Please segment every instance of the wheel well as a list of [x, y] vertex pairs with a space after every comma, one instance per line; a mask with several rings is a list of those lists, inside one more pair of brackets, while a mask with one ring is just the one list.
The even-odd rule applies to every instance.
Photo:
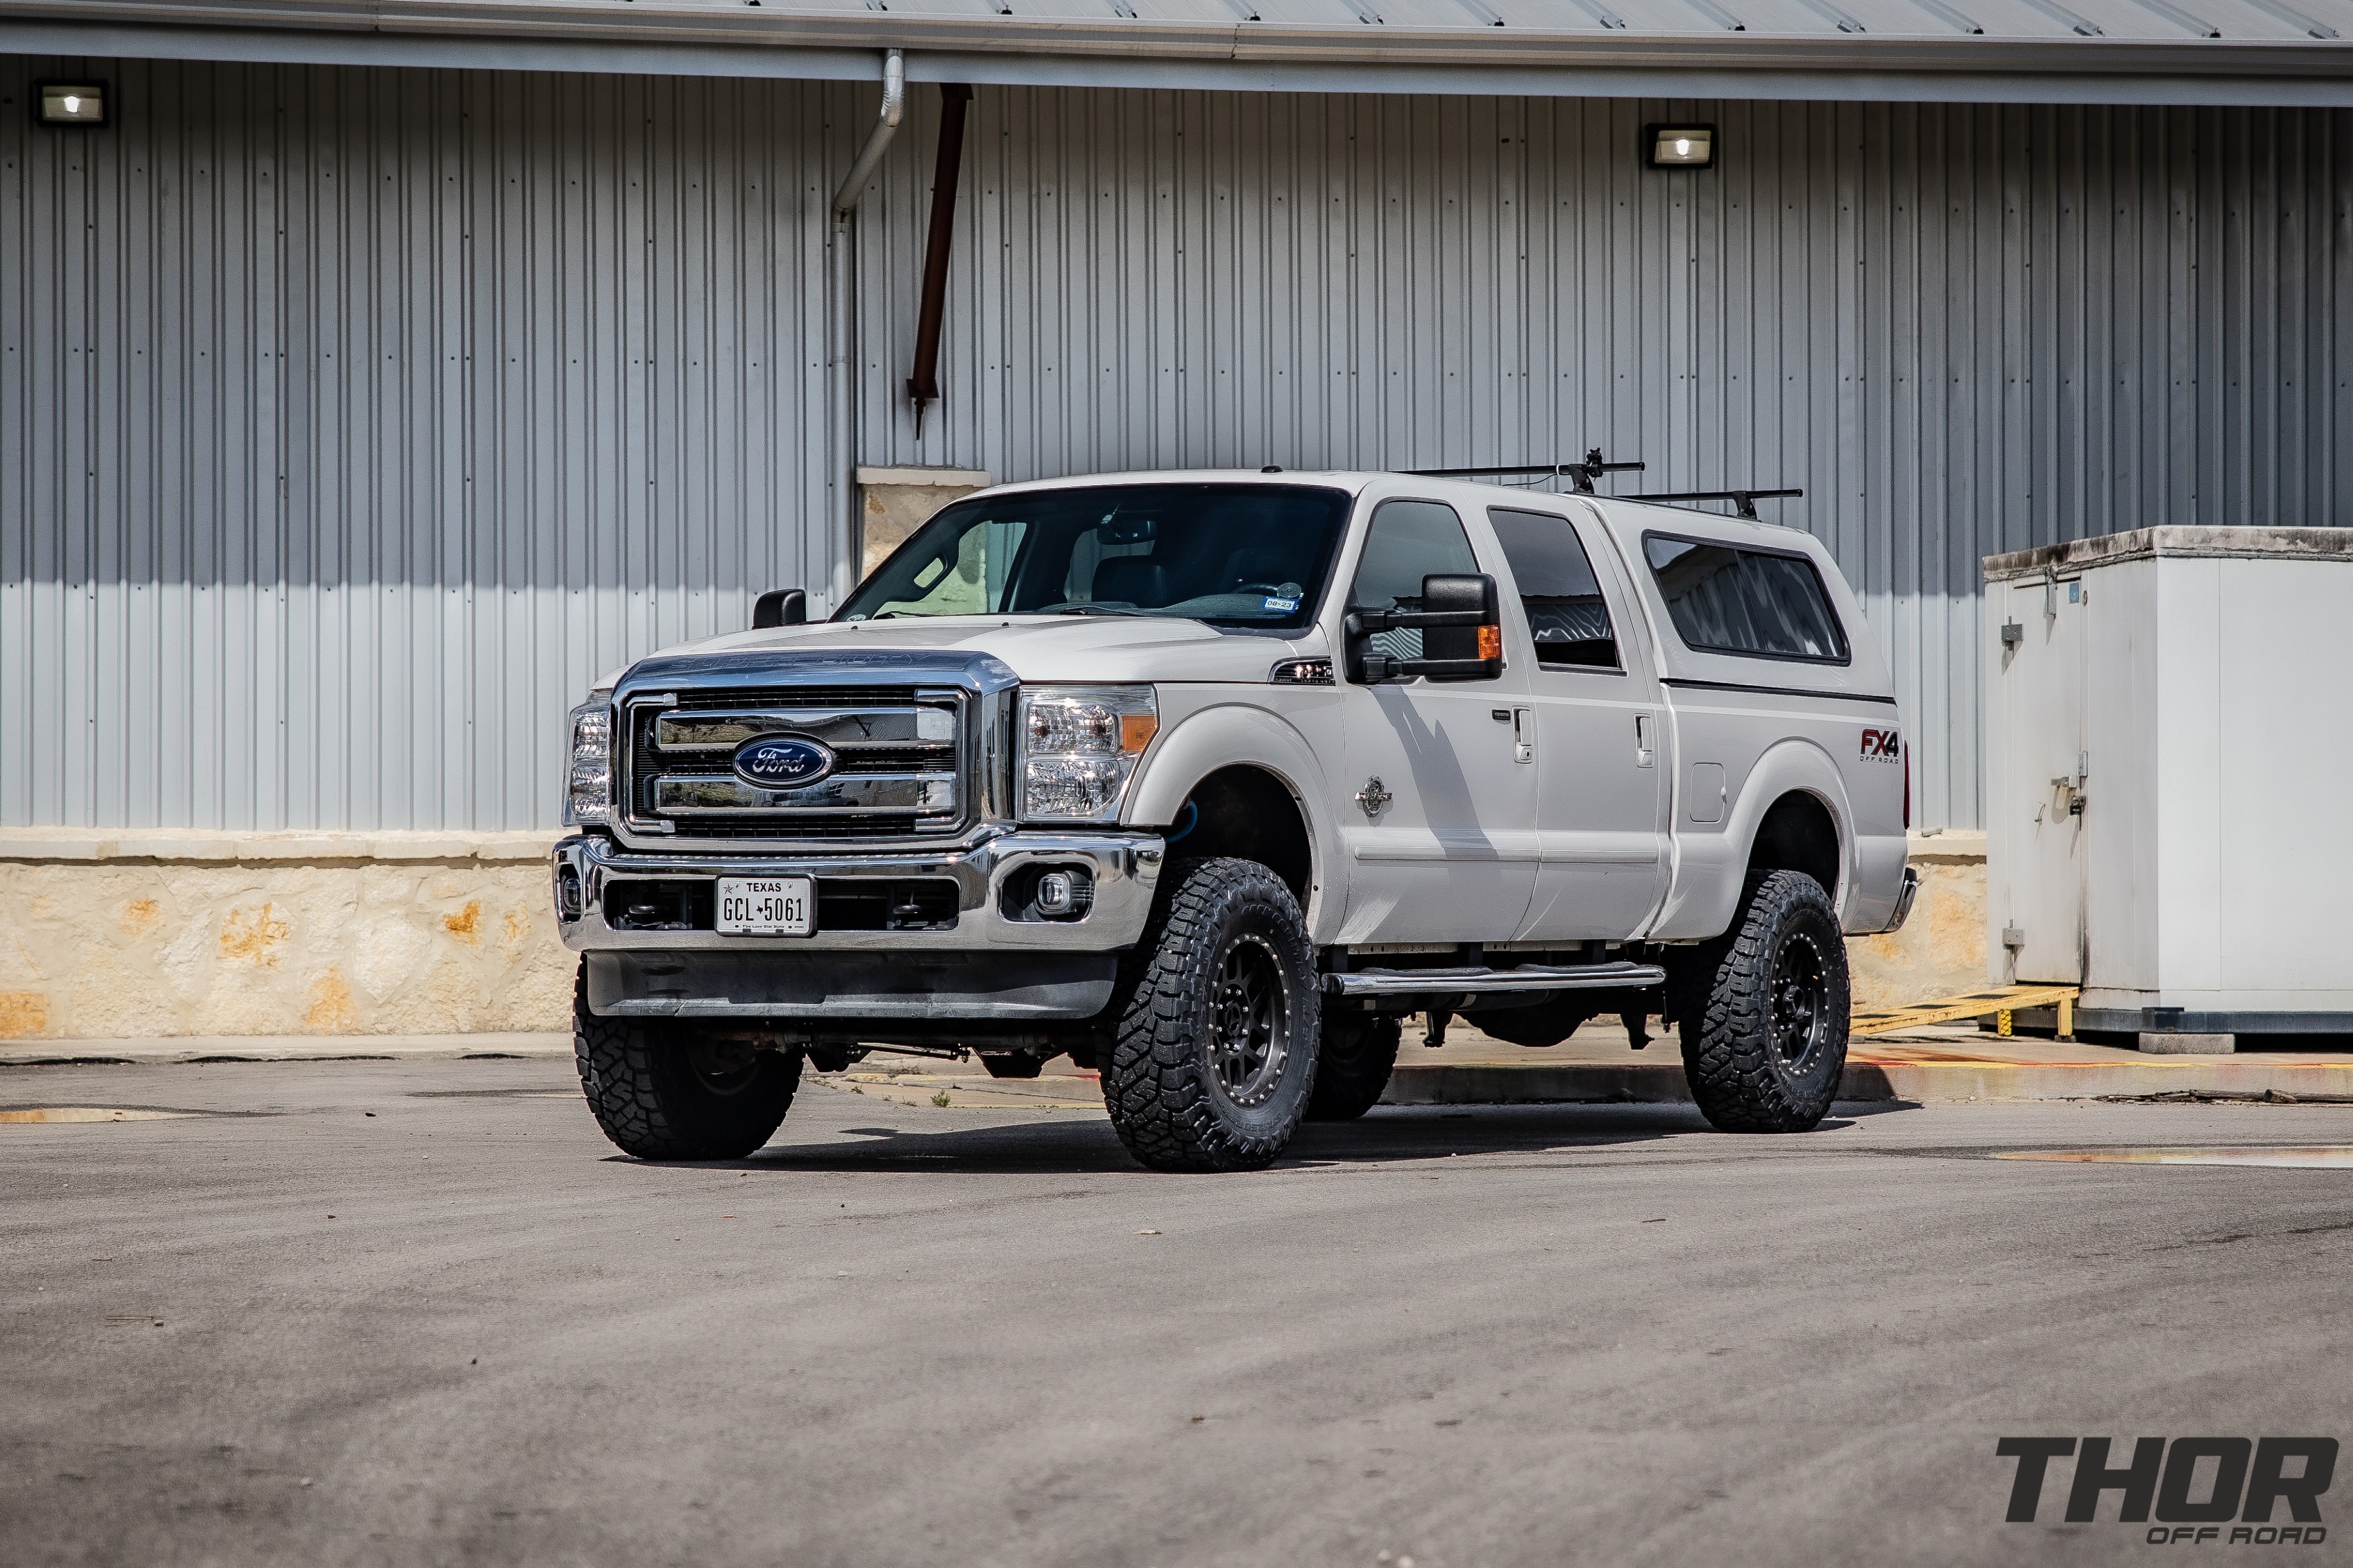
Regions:
[[1263, 863], [1288, 885], [1303, 910], [1307, 906], [1312, 884], [1313, 853], [1305, 821], [1289, 787], [1271, 773], [1254, 766], [1240, 765], [1222, 769], [1201, 779], [1177, 811], [1170, 826], [1168, 852], [1172, 858], [1236, 857]]
[[1760, 823], [1752, 844], [1748, 863], [1749, 870], [1795, 870], [1812, 877], [1832, 899], [1837, 898], [1841, 863], [1840, 838], [1834, 820], [1827, 807], [1814, 795], [1795, 790], [1776, 800]]

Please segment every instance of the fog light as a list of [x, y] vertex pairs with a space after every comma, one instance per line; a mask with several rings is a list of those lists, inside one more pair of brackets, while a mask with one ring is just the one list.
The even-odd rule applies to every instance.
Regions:
[[1649, 166], [1655, 168], [1703, 168], [1712, 166], [1715, 153], [1715, 127], [1653, 125], [1646, 128]]
[[579, 921], [585, 911], [585, 900], [581, 879], [576, 869], [568, 864], [558, 869], [556, 880], [556, 901], [559, 918], [567, 922]]
[[1046, 873], [1040, 877], [1036, 895], [1036, 906], [1041, 913], [1050, 916], [1068, 913], [1075, 905], [1076, 890], [1072, 877], [1069, 872], [1055, 871]]
[[58, 126], [101, 126], [107, 122], [105, 84], [90, 82], [68, 83], [40, 83], [37, 89], [37, 121], [42, 124]]

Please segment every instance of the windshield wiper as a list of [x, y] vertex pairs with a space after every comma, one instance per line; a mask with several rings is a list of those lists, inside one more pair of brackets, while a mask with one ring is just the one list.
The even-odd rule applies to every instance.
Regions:
[[1135, 608], [1114, 606], [1094, 604], [1069, 603], [1040, 613], [1049, 613], [1066, 616], [1105, 616], [1133, 617], [1147, 617], [1160, 613]]

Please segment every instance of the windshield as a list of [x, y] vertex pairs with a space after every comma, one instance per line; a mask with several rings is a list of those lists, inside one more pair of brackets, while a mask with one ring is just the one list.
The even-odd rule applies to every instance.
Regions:
[[1226, 625], [1286, 629], [1306, 626], [1343, 534], [1350, 503], [1345, 491], [1292, 486], [1201, 483], [1101, 487], [977, 497], [952, 504], [929, 521], [879, 568], [846, 604], [839, 618], [852, 621], [898, 616], [1045, 614], [1175, 616]]

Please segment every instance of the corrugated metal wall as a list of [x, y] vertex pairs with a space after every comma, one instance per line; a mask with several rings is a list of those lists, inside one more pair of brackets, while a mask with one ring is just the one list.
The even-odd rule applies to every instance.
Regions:
[[125, 64], [100, 66], [118, 94], [118, 129], [39, 132], [24, 110], [26, 83], [58, 66], [1, 60], [0, 205], [0, 822], [48, 824], [493, 828], [554, 821], [563, 714], [596, 675], [660, 644], [742, 624], [758, 587], [824, 576], [805, 522], [828, 512], [823, 288], [828, 94], [790, 86], [682, 79]]
[[[1198, 464], [1407, 467], [1550, 460], [1596, 445], [1648, 459], [1651, 488], [1802, 484], [1778, 515], [1825, 538], [1862, 592], [1904, 683], [1926, 826], [1978, 821], [1976, 561], [1985, 552], [2159, 521], [2353, 522], [2353, 114], [2332, 112], [1731, 104], [982, 89], [974, 108], [942, 370], [944, 396], [919, 440], [904, 399], [938, 99], [923, 87], [860, 219], [860, 461], [985, 467], [1003, 478]], [[121, 128], [92, 136], [41, 132], [0, 116], [0, 805], [5, 822], [502, 827], [552, 819], [560, 712], [596, 672], [676, 637], [742, 624], [759, 587], [822, 582], [839, 507], [827, 461], [826, 196], [872, 114], [873, 89], [778, 83], [121, 65]], [[1670, 176], [1641, 168], [1641, 124], [1686, 115], [1722, 126], [1721, 168]], [[44, 62], [0, 61], [0, 95], [17, 99]]]

